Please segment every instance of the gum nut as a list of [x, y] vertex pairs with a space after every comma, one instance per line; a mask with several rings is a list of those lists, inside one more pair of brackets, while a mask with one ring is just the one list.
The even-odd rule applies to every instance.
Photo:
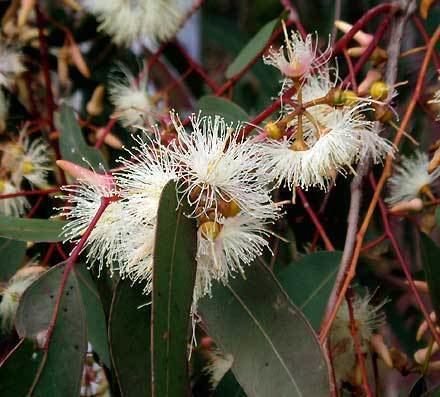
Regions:
[[417, 212], [422, 210], [423, 208], [423, 201], [419, 198], [415, 198], [409, 201], [402, 201], [394, 205], [390, 208], [390, 212], [393, 213], [412, 211]]
[[393, 364], [390, 352], [388, 348], [384, 342], [383, 336], [379, 334], [373, 334], [371, 338], [370, 342], [374, 350], [382, 359], [388, 367], [392, 368]]

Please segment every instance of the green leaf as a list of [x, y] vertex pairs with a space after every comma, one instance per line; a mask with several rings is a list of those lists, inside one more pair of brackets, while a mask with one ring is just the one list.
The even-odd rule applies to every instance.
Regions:
[[249, 115], [240, 107], [236, 104], [229, 100], [222, 98], [209, 95], [200, 98], [197, 104], [197, 108], [202, 111], [204, 115], [209, 115], [214, 118], [217, 115], [221, 116], [225, 119], [226, 123], [235, 123], [247, 121], [249, 120]]
[[25, 258], [26, 250], [26, 242], [3, 238], [0, 238], [0, 256], [2, 260], [0, 267], [0, 280], [5, 281], [9, 280], [23, 264]]
[[229, 79], [240, 73], [252, 60], [259, 56], [259, 54], [263, 51], [273, 32], [280, 19], [276, 18], [263, 26], [259, 31], [246, 45], [237, 56], [227, 69], [225, 75]]
[[421, 396], [423, 397], [440, 397], [440, 385], [438, 385], [436, 386]]
[[188, 345], [188, 334], [190, 319], [190, 310], [192, 302], [196, 268], [196, 224], [194, 219], [187, 218], [184, 214], [191, 211], [186, 204], [179, 205], [174, 181], [169, 182], [163, 190], [159, 203], [154, 251], [151, 336], [152, 344], [152, 362], [153, 396], [160, 397], [183, 396], [187, 395], [189, 390], [188, 365], [187, 355]]
[[111, 307], [109, 322], [109, 339], [112, 362], [122, 397], [143, 396], [151, 396], [151, 354], [149, 333], [150, 329], [151, 305], [145, 305], [149, 298], [142, 294], [142, 286], [138, 284], [131, 285], [131, 280], [121, 279], [116, 286]]
[[42, 352], [35, 350], [34, 342], [23, 338], [18, 344], [7, 356], [0, 365], [0, 395], [3, 397], [16, 397], [27, 396], [41, 362], [42, 358]]
[[43, 219], [31, 219], [6, 216], [0, 215], [0, 236], [21, 241], [46, 242], [58, 242], [63, 240], [62, 231], [63, 226], [67, 223], [66, 221]]
[[422, 261], [427, 281], [432, 304], [437, 315], [440, 316], [440, 269], [438, 265], [438, 261], [440, 257], [440, 248], [430, 237], [423, 233], [421, 233], [421, 247]]
[[224, 376], [216, 388], [213, 397], [246, 397], [246, 395], [237, 381], [232, 371], [230, 369]]
[[92, 344], [93, 348], [107, 368], [111, 368], [110, 357], [108, 342], [107, 327], [106, 320], [102, 304], [96, 285], [91, 276], [90, 273], [85, 264], [77, 264], [75, 267], [75, 272], [78, 280], [84, 306], [86, 312], [88, 341]]
[[[62, 293], [56, 321], [48, 348], [45, 352], [31, 391], [32, 397], [43, 397], [52, 396], [75, 397], [79, 396], [82, 373], [87, 346], [87, 333], [85, 313], [75, 272], [71, 272]], [[21, 337], [35, 337], [39, 332], [47, 329], [51, 320], [64, 269], [63, 264], [52, 268], [33, 283], [25, 292], [22, 297], [17, 311], [16, 324], [17, 331]]]
[[341, 252], [327, 252], [323, 251], [306, 255], [296, 262], [287, 267], [280, 270], [277, 275], [278, 280], [292, 301], [305, 315], [313, 326], [315, 330], [319, 329], [335, 280], [342, 254]]
[[271, 272], [263, 264], [255, 263], [246, 270], [246, 280], [239, 276], [231, 280], [227, 286], [216, 284], [212, 292], [213, 298], [204, 298], [199, 305], [199, 311], [210, 334], [222, 350], [233, 355], [234, 359], [232, 370], [248, 397], [287, 396], [293, 397], [302, 396], [326, 397], [330, 395], [327, 367], [325, 358], [313, 329], [299, 310], [292, 303]]
[[107, 169], [105, 161], [100, 152], [93, 147], [89, 146], [85, 140], [81, 129], [79, 126], [73, 111], [69, 106], [62, 104], [57, 117], [57, 124], [60, 131], [60, 137], [59, 142], [62, 159], [67, 160], [79, 165], [87, 167], [92, 166], [94, 170], [99, 170], [101, 164]]

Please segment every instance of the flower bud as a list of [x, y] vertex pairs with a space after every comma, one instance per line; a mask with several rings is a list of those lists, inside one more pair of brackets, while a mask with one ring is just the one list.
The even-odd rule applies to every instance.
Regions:
[[387, 99], [389, 94], [389, 87], [385, 82], [381, 81], [378, 81], [373, 83], [370, 89], [370, 94], [373, 99], [377, 100], [382, 101]]
[[[374, 37], [370, 34], [366, 33], [361, 30], [359, 30], [353, 37], [353, 39], [359, 43], [362, 47], [366, 47], [370, 44]], [[345, 33], [348, 33], [353, 27], [353, 25], [341, 20], [337, 20], [333, 23], [338, 29]]]
[[266, 124], [265, 129], [266, 133], [269, 138], [278, 140], [279, 139], [283, 136], [283, 132], [276, 123], [271, 121]]
[[368, 93], [373, 83], [380, 80], [382, 76], [380, 72], [376, 69], [370, 69], [367, 73], [367, 74], [363, 81], [359, 84], [358, 89], [359, 95], [364, 95]]
[[87, 112], [92, 116], [97, 116], [101, 114], [103, 112], [104, 108], [104, 101], [105, 87], [101, 84], [97, 86], [93, 92], [91, 99], [87, 102], [86, 108]]
[[428, 165], [428, 173], [431, 174], [439, 167], [440, 163], [440, 146], [435, 152], [432, 159], [431, 160]]
[[424, 206], [423, 202], [420, 198], [416, 198], [408, 201], [403, 201], [399, 202], [391, 207], [390, 212], [393, 213], [403, 212], [410, 211], [418, 212], [422, 210]]

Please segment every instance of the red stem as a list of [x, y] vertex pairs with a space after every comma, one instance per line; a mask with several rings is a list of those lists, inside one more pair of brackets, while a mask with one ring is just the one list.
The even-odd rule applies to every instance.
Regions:
[[304, 207], [315, 226], [321, 237], [324, 243], [327, 250], [330, 251], [335, 251], [334, 247], [329, 238], [325, 230], [314, 211], [311, 207], [304, 193], [301, 189], [297, 188], [296, 191], [303, 203], [303, 207]]
[[17, 193], [4, 194], [0, 195], [0, 200], [3, 199], [13, 198], [23, 196], [45, 195], [58, 192], [61, 190], [58, 188], [49, 188], [51, 189], [37, 190], [25, 191], [15, 192]]
[[350, 31], [346, 33], [343, 37], [336, 42], [333, 48], [333, 54], [336, 55], [343, 51], [348, 45], [358, 31], [362, 30], [366, 25], [371, 20], [378, 15], [384, 13], [394, 12], [398, 10], [399, 6], [397, 3], [387, 3], [383, 4], [380, 4], [374, 7], [365, 13], [353, 26]]
[[100, 206], [97, 211], [82, 237], [72, 252], [66, 263], [56, 299], [52, 318], [49, 326], [47, 330], [47, 334], [44, 349], [47, 351], [54, 330], [58, 315], [62, 296], [70, 274], [73, 268], [75, 263], [84, 247], [86, 242], [97, 223], [107, 207], [113, 200], [111, 197], [102, 197]]
[[[436, 325], [432, 321], [421, 297], [416, 287], [408, 264], [402, 253], [401, 249], [389, 223], [388, 211], [382, 199], [379, 197], [378, 204], [385, 233], [390, 241], [398, 261], [404, 273], [411, 291], [417, 304], [419, 307], [427, 323], [436, 342], [440, 345], [440, 336], [436, 329]], [[377, 187], [376, 182], [372, 174], [370, 174], [370, 182], [374, 189]]]
[[367, 397], [373, 397], [373, 396], [368, 380], [367, 372], [365, 363], [365, 359], [363, 354], [360, 341], [357, 327], [357, 323], [353, 309], [352, 301], [354, 296], [353, 292], [351, 288], [347, 289], [346, 300], [349, 313], [350, 325], [350, 329], [355, 348], [357, 360], [359, 366], [361, 371], [363, 388]]

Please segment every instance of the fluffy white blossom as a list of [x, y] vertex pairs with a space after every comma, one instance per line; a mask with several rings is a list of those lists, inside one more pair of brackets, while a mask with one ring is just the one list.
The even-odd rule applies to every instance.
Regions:
[[433, 173], [429, 174], [427, 170], [429, 162], [428, 154], [418, 151], [411, 157], [402, 156], [401, 164], [395, 166], [393, 174], [388, 181], [388, 189], [389, 193], [386, 202], [390, 204], [395, 204], [402, 201], [408, 201], [413, 199], [419, 197], [425, 187], [430, 187], [437, 179], [440, 175], [440, 168], [437, 168]]
[[257, 145], [238, 137], [240, 132], [229, 129], [221, 118], [192, 117], [193, 132], [189, 135], [173, 115], [174, 125], [178, 133], [177, 143], [167, 146], [161, 145], [158, 130], [152, 135], [136, 136], [136, 147], [127, 151], [129, 160], [120, 159], [122, 166], [114, 176], [115, 187], [110, 188], [106, 185], [81, 183], [77, 186], [67, 187], [69, 205], [62, 211], [70, 221], [65, 230], [65, 237], [76, 240], [85, 230], [98, 210], [102, 197], [118, 194], [119, 200], [110, 204], [93, 230], [87, 243], [89, 260], [96, 259], [102, 267], [117, 262], [119, 266], [111, 269], [118, 271], [121, 277], [143, 283], [145, 294], [151, 293], [153, 258], [158, 206], [162, 190], [169, 181], [176, 180], [181, 200], [188, 200], [193, 206], [193, 213], [184, 215], [196, 216], [198, 224], [197, 272], [192, 313], [196, 313], [198, 299], [211, 291], [212, 280], [218, 280], [226, 284], [230, 276], [239, 273], [244, 274], [244, 265], [248, 265], [268, 247], [269, 227], [280, 215], [280, 210], [271, 200], [267, 189], [258, 176], [258, 170], [261, 160]]
[[[121, 258], [121, 248], [129, 227], [121, 202], [115, 201], [109, 204], [93, 229], [85, 245], [88, 249], [87, 256], [88, 263], [95, 259], [98, 263], [100, 272], [103, 267], [108, 266], [112, 273], [116, 268], [115, 267]], [[100, 207], [103, 197], [112, 197], [116, 192], [109, 186], [80, 182], [76, 185], [72, 185], [63, 187], [63, 191], [67, 194], [61, 198], [66, 201], [66, 205], [61, 208], [61, 215], [66, 217], [70, 221], [64, 226], [63, 235], [66, 240], [73, 241], [77, 241], [85, 232]]]
[[149, 94], [148, 80], [147, 76], [143, 76], [139, 79], [135, 78], [127, 68], [121, 66], [122, 77], [113, 73], [110, 85], [110, 98], [116, 110], [118, 118], [125, 127], [133, 127], [146, 125], [151, 126], [155, 123], [154, 115], [156, 111], [156, 106]]
[[[325, 190], [329, 182], [335, 178], [338, 173], [346, 175], [348, 171], [353, 171], [352, 165], [361, 158], [368, 156], [372, 158], [374, 162], [380, 162], [388, 153], [393, 153], [394, 149], [391, 143], [378, 135], [373, 123], [365, 118], [364, 113], [368, 108], [368, 102], [359, 102], [344, 106], [335, 107], [328, 104], [321, 104], [308, 107], [307, 113], [302, 116], [303, 144], [299, 148], [296, 142], [298, 138], [294, 135], [281, 141], [269, 139], [265, 145], [265, 166], [269, 177], [274, 180], [278, 186], [284, 182], [292, 191], [297, 186], [306, 189], [312, 185]], [[324, 70], [318, 75], [310, 76], [301, 87], [303, 104], [325, 97], [335, 87], [335, 83], [329, 76], [329, 70]], [[284, 105], [283, 116], [295, 111], [292, 106]], [[298, 131], [298, 121], [295, 117], [288, 126]], [[283, 88], [283, 93], [292, 83], [286, 82]], [[294, 95], [293, 100], [299, 99]]]
[[162, 42], [170, 39], [176, 34], [193, 4], [193, 0], [83, 0], [86, 6], [97, 18], [100, 23], [99, 29], [104, 31], [110, 35], [117, 44], [129, 44], [138, 39], [147, 38], [154, 42], [158, 41]]
[[44, 267], [30, 264], [17, 271], [17, 272], [9, 281], [5, 287], [0, 287], [0, 293], [1, 297], [0, 308], [1, 326], [3, 331], [8, 332], [12, 329], [20, 298], [28, 287], [46, 270]]
[[[350, 313], [347, 302], [344, 301], [340, 307], [331, 329], [329, 337], [330, 348], [332, 356], [332, 360], [336, 378], [338, 382], [345, 381], [352, 381], [357, 360], [356, 355], [356, 351], [351, 331]], [[382, 325], [384, 321], [384, 315], [381, 310], [386, 301], [378, 305], [371, 305], [372, 296], [367, 293], [364, 297], [356, 296], [352, 302], [353, 315], [356, 325], [357, 334], [362, 352], [367, 354], [370, 350], [370, 340], [374, 331]]]
[[46, 186], [48, 171], [52, 170], [50, 153], [51, 153], [49, 146], [41, 139], [30, 140], [24, 127], [20, 132], [18, 140], [10, 142], [3, 146], [1, 150], [3, 152], [2, 157], [2, 167], [10, 172], [13, 183], [18, 186], [22, 183], [23, 179], [38, 187], [42, 187]]
[[[25, 196], [15, 196], [17, 197], [5, 198], [0, 198], [0, 213], [4, 215], [11, 216], [19, 216], [23, 214], [28, 207], [29, 209], [29, 204]], [[19, 192], [19, 189], [15, 187], [11, 181], [7, 179], [0, 179], [0, 195], [4, 195], [13, 194]]]
[[34, 140], [31, 142], [28, 137], [25, 137], [22, 142], [23, 154], [20, 160], [20, 167], [16, 172], [20, 174], [32, 184], [38, 187], [44, 186], [47, 182], [47, 177], [48, 173], [52, 168], [51, 164], [50, 151], [49, 147], [43, 140], [39, 139]]
[[246, 214], [239, 214], [230, 218], [224, 218], [219, 221], [220, 227], [220, 232], [212, 237], [204, 235], [199, 229], [198, 237], [197, 266], [196, 285], [194, 293], [194, 304], [203, 296], [211, 293], [212, 280], [220, 280], [224, 285], [228, 283], [229, 277], [233, 277], [236, 272], [244, 274], [245, 270], [244, 266], [251, 264], [258, 256], [262, 255], [264, 249], [268, 247], [268, 242], [267, 240], [270, 235], [269, 223], [278, 217], [278, 210], [273, 206], [271, 206], [272, 216], [269, 221], [263, 221], [252, 217]]
[[5, 44], [0, 42], [0, 86], [9, 87], [13, 84], [15, 77], [25, 71], [25, 68], [23, 64], [22, 54], [17, 51], [11, 47], [6, 46]]
[[215, 218], [219, 219], [220, 203], [233, 203], [242, 211], [255, 218], [265, 218], [271, 215], [266, 204], [270, 202], [270, 197], [266, 188], [262, 182], [262, 152], [260, 146], [241, 137], [241, 128], [228, 125], [219, 115], [214, 118], [198, 115], [191, 116], [191, 131], [187, 132], [177, 117], [172, 113], [172, 120], [179, 137], [174, 145], [175, 156], [180, 166], [178, 170], [179, 182], [178, 189], [198, 211], [192, 215], [206, 214], [210, 210], [215, 211]]
[[273, 66], [279, 69], [284, 76], [295, 79], [306, 77], [315, 69], [319, 68], [323, 65], [327, 63], [331, 55], [331, 49], [329, 45], [324, 52], [320, 53], [318, 49], [318, 42], [313, 40], [313, 36], [309, 33], [304, 40], [299, 33], [292, 31], [290, 37], [283, 22], [283, 24], [285, 35], [285, 48], [283, 45], [278, 49], [270, 48], [268, 55], [263, 57], [265, 63]]

